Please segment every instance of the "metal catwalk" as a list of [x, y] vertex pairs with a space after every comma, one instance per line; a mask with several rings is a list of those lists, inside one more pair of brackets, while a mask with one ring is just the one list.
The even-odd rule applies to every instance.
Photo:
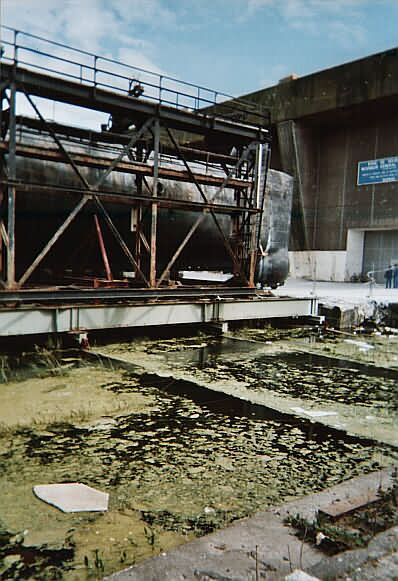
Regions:
[[[70, 47], [2, 26], [2, 54], [0, 64], [1, 127], [0, 154], [2, 162], [0, 220], [0, 335], [64, 331], [140, 324], [158, 324], [261, 317], [266, 296], [255, 294], [255, 287], [280, 285], [287, 275], [287, 243], [289, 234], [291, 198], [287, 176], [277, 176], [278, 200], [267, 193], [271, 144], [269, 113], [256, 104]], [[96, 129], [47, 119], [48, 103], [60, 103], [78, 112], [100, 112], [107, 120]], [[151, 315], [136, 318], [138, 301], [151, 301]], [[288, 306], [274, 299], [275, 316], [287, 316]], [[191, 282], [199, 272], [200, 288]], [[254, 305], [239, 314], [242, 303]], [[203, 282], [203, 272], [209, 272], [207, 287]], [[303, 311], [313, 314], [308, 300]], [[220, 313], [232, 305], [236, 312]], [[180, 305], [171, 306], [170, 301], [180, 301]], [[62, 307], [68, 315], [59, 316]]]

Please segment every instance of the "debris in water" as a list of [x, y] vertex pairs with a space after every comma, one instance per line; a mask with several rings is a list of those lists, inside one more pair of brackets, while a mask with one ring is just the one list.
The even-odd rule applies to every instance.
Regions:
[[206, 506], [204, 509], [204, 513], [207, 514], [215, 514], [216, 512], [214, 508]]
[[386, 326], [385, 325], [384, 330], [386, 333], [397, 334], [398, 334], [398, 329], [396, 328], [394, 328]]
[[33, 491], [37, 497], [45, 502], [54, 506], [65, 512], [98, 511], [106, 511], [108, 507], [109, 494], [101, 492], [81, 483], [67, 483], [63, 484], [38, 485], [33, 487]]

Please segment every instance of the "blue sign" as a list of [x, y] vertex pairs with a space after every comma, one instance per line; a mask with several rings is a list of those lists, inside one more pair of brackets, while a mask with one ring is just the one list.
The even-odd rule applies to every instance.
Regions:
[[390, 157], [367, 161], [358, 162], [358, 170], [357, 185], [363, 185], [385, 183], [398, 181], [398, 156]]

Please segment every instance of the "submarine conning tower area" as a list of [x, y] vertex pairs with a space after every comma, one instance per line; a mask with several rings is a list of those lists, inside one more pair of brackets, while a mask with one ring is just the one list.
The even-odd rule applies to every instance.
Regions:
[[[315, 299], [275, 297], [270, 291], [283, 283], [288, 273], [288, 248], [293, 180], [288, 174], [270, 169], [271, 140], [269, 112], [261, 106], [223, 94], [63, 45], [3, 26], [3, 45], [0, 70], [1, 96], [1, 140], [0, 305], [0, 336], [89, 331], [104, 328], [187, 323], [225, 323], [232, 320], [311, 315], [315, 312]], [[62, 123], [47, 117], [61, 103], [71, 121]], [[104, 119], [96, 130], [88, 127], [94, 114]]]

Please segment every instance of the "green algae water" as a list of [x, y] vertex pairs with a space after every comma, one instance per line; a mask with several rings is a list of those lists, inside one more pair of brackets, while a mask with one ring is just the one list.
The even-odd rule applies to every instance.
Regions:
[[[104, 368], [96, 364], [70, 368], [61, 376], [35, 378], [3, 385], [0, 400], [0, 481], [2, 493], [0, 500], [0, 575], [6, 579], [55, 579], [76, 580], [97, 579], [199, 536], [225, 526], [237, 519], [286, 500], [328, 487], [351, 477], [392, 465], [396, 462], [395, 449], [352, 437], [344, 437], [327, 428], [295, 419], [282, 421], [257, 406], [171, 378], [160, 380], [150, 373], [142, 374]], [[81, 482], [110, 494], [109, 510], [104, 513], [63, 513], [36, 498], [31, 490], [35, 484]], [[201, 366], [210, 361], [202, 358]]]

